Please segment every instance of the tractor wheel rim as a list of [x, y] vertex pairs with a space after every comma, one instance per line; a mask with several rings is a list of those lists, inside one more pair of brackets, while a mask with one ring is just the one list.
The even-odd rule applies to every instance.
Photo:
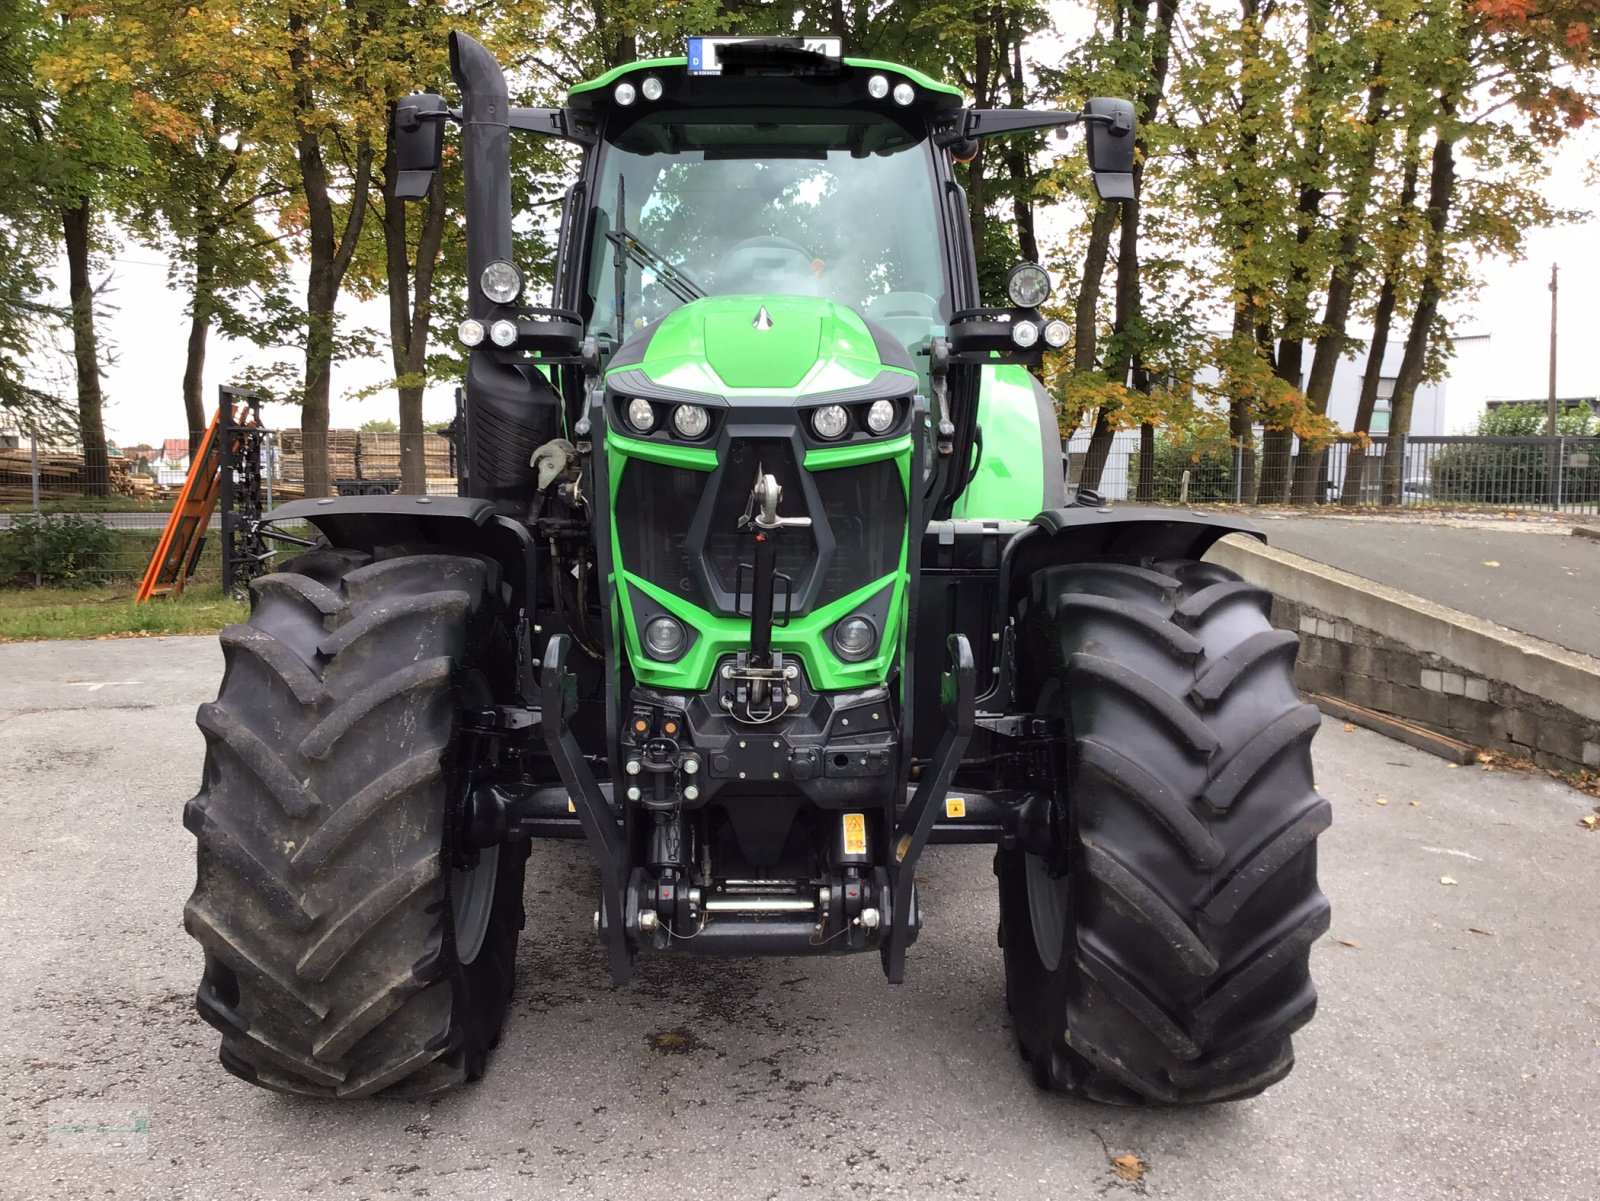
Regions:
[[1067, 901], [1064, 881], [1050, 876], [1042, 857], [1027, 853], [1025, 857], [1025, 875], [1029, 911], [1036, 950], [1043, 967], [1048, 972], [1055, 972], [1060, 964], [1067, 922]]
[[478, 866], [465, 870], [452, 870], [451, 891], [457, 959], [464, 967], [475, 960], [483, 945], [491, 917], [500, 856], [498, 848], [489, 848], [481, 853]]

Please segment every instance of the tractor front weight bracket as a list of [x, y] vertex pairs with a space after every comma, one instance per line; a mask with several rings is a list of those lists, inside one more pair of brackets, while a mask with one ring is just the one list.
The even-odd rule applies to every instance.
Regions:
[[884, 969], [890, 984], [903, 983], [906, 952], [911, 940], [912, 904], [916, 865], [932, 831], [955, 772], [962, 759], [975, 724], [976, 669], [970, 645], [965, 635], [953, 634], [946, 639], [949, 668], [942, 679], [942, 708], [946, 726], [930, 761], [924, 765], [918, 786], [896, 829], [891, 850], [892, 916], [882, 953]]
[[633, 972], [633, 950], [628, 939], [625, 900], [627, 880], [627, 851], [620, 828], [602, 790], [568, 723], [576, 709], [576, 679], [566, 666], [572, 639], [566, 634], [557, 634], [548, 639], [542, 664], [541, 686], [542, 698], [541, 724], [547, 745], [589, 843], [597, 858], [601, 878], [602, 900], [597, 916], [599, 932], [608, 948], [614, 986], [626, 985]]

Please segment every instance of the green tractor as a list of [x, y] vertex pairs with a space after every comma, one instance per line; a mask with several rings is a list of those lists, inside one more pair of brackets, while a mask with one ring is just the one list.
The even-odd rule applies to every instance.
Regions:
[[[1012, 270], [1001, 307], [981, 304], [965, 196], [953, 169], [983, 139], [1082, 124], [1101, 196], [1132, 196], [1133, 107], [1092, 99], [1082, 113], [979, 110], [917, 70], [844, 56], [826, 39], [691, 39], [687, 56], [636, 63], [574, 88], [564, 108], [512, 108], [502, 71], [481, 44], [456, 34], [450, 52], [462, 107], [417, 94], [397, 107], [402, 193], [422, 195], [440, 164], [445, 123], [460, 125], [470, 277], [459, 496], [305, 499], [270, 513], [266, 528], [304, 549], [253, 584], [250, 622], [224, 630], [221, 694], [197, 715], [208, 746], [201, 789], [184, 813], [200, 849], [185, 925], [206, 952], [198, 1009], [220, 1032], [224, 1067], [257, 1086], [316, 1097], [421, 1096], [482, 1075], [510, 997], [531, 838], [586, 839], [599, 868], [593, 928], [618, 986], [641, 954], [815, 956], [875, 951], [896, 983], [922, 924], [914, 873], [927, 843], [994, 843], [1006, 998], [1021, 1055], [1038, 1085], [1108, 1102], [1171, 1105], [1248, 1098], [1291, 1070], [1291, 1034], [1314, 1013], [1308, 949], [1329, 923], [1314, 856], [1331, 809], [1313, 790], [1309, 745], [1319, 719], [1292, 683], [1296, 638], [1268, 624], [1269, 595], [1201, 557], [1242, 522], [1067, 496], [1056, 413], [1030, 368], [1069, 331], [1040, 313], [1051, 282], [1033, 263]], [[572, 142], [583, 164], [565, 199], [552, 295], [535, 304], [513, 259], [512, 133]]]

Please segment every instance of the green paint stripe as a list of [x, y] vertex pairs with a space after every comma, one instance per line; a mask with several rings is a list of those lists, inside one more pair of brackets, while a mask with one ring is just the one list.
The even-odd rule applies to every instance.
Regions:
[[859, 59], [846, 57], [843, 61], [847, 66], [870, 70], [881, 70], [899, 73], [915, 85], [928, 90], [957, 97], [962, 96], [959, 89], [939, 81], [915, 69], [883, 60]]
[[702, 471], [713, 471], [717, 465], [717, 453], [713, 448], [684, 446], [668, 443], [630, 438], [607, 430], [604, 444], [608, 450], [627, 457], [672, 466]]
[[619, 79], [624, 75], [635, 71], [681, 67], [687, 67], [687, 57], [680, 56], [640, 61], [620, 66], [612, 69], [597, 78], [574, 85], [569, 90], [569, 96], [604, 88]]
[[908, 454], [911, 448], [911, 436], [907, 434], [884, 442], [869, 442], [843, 446], [807, 450], [804, 459], [804, 467], [808, 472], [855, 466]]
[[[613, 68], [597, 78], [574, 85], [569, 90], [569, 95], [576, 95], [604, 88], [635, 71], [687, 67], [687, 57], [678, 56], [641, 61]], [[897, 73], [917, 86], [930, 91], [956, 97], [961, 97], [960, 89], [934, 79], [920, 71], [887, 61], [846, 57], [843, 61], [847, 66], [868, 70], [879, 70]]]

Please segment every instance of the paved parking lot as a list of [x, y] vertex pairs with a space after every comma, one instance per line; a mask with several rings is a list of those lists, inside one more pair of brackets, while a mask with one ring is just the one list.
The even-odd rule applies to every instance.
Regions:
[[[201, 762], [192, 710], [213, 693], [221, 659], [208, 638], [0, 646], [0, 1146], [0, 1198], [662, 1198], [1059, 1198], [1080, 1197], [1428, 1199], [1589, 1200], [1600, 1194], [1600, 965], [1594, 906], [1600, 891], [1600, 835], [1578, 825], [1591, 800], [1542, 777], [1456, 768], [1370, 733], [1328, 723], [1316, 745], [1320, 783], [1337, 816], [1323, 843], [1323, 885], [1334, 901], [1334, 930], [1314, 951], [1323, 1012], [1297, 1040], [1301, 1064], [1286, 1083], [1254, 1102], [1179, 1113], [1103, 1109], [1039, 1094], [1022, 1078], [1004, 1013], [992, 878], [986, 849], [935, 848], [923, 870], [926, 928], [903, 988], [885, 985], [875, 956], [821, 961], [646, 960], [630, 989], [612, 992], [589, 928], [593, 875], [581, 845], [539, 848], [530, 864], [527, 929], [506, 1037], [484, 1082], [434, 1104], [299, 1102], [252, 1090], [217, 1067], [214, 1035], [192, 1011], [199, 956], [179, 922], [192, 879], [192, 841], [179, 822]], [[1141, 1181], [1119, 1180], [1109, 1161], [1130, 1153], [1149, 1165]]]

